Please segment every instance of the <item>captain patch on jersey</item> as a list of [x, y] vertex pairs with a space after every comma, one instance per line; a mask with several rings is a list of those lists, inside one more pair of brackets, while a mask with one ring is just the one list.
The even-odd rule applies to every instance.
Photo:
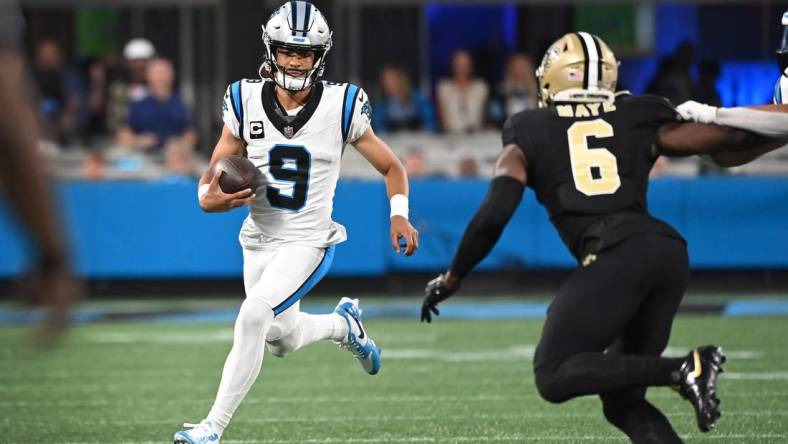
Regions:
[[345, 228], [331, 220], [332, 203], [345, 144], [355, 142], [370, 127], [371, 111], [368, 95], [357, 85], [322, 81], [314, 83], [311, 94], [302, 107], [286, 111], [276, 99], [275, 82], [256, 79], [244, 79], [233, 83], [228, 87], [223, 104], [223, 121], [233, 135], [247, 144], [248, 157], [267, 179], [265, 192], [260, 191], [250, 210], [250, 217], [245, 221], [241, 236], [244, 245], [293, 239], [319, 246], [336, 244], [346, 239]]

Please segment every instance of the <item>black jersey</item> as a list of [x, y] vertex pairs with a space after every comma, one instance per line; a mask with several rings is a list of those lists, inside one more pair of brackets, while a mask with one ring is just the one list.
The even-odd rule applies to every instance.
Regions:
[[657, 133], [662, 124], [677, 120], [678, 113], [666, 99], [656, 96], [619, 95], [614, 103], [558, 103], [551, 107], [527, 111], [511, 116], [503, 129], [503, 145], [515, 144], [523, 150], [527, 161], [528, 185], [534, 189], [539, 202], [547, 208], [552, 221], [564, 242], [579, 261], [588, 253], [602, 250], [638, 233], [654, 231], [682, 239], [671, 227], [648, 214], [646, 198], [649, 172], [658, 155], [655, 148]]

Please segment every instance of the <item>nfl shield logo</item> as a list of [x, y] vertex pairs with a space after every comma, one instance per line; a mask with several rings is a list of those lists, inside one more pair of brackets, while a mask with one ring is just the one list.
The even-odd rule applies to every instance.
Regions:
[[288, 139], [293, 137], [294, 133], [293, 128], [292, 126], [288, 126], [284, 128], [284, 134]]

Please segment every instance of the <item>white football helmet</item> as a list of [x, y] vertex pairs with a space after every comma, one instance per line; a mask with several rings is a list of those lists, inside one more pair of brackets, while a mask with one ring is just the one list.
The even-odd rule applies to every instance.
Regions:
[[[314, 5], [305, 1], [289, 1], [274, 11], [268, 21], [262, 28], [262, 37], [265, 49], [264, 59], [260, 69], [260, 76], [273, 78], [277, 85], [289, 91], [299, 91], [309, 88], [319, 78], [323, 75], [326, 57], [332, 45], [332, 33], [324, 16]], [[314, 55], [314, 63], [311, 69], [305, 70], [303, 77], [296, 77], [289, 75], [277, 64], [275, 52], [278, 47], [298, 51], [312, 51]]]
[[780, 68], [784, 76], [788, 77], [788, 10], [783, 14], [781, 22], [784, 28], [780, 48], [776, 52], [777, 57]]

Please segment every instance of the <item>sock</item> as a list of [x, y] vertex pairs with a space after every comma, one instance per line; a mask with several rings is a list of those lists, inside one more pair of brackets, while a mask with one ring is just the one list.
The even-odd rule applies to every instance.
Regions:
[[329, 339], [336, 341], [341, 341], [347, 336], [348, 330], [347, 323], [344, 318], [335, 313], [320, 315], [314, 315], [300, 312], [296, 314], [296, 325], [288, 335], [275, 340], [267, 341], [267, 347], [274, 355], [282, 357], [297, 350], [316, 342]]
[[318, 341], [328, 339], [338, 341], [344, 340], [348, 333], [348, 325], [344, 318], [338, 314], [334, 313], [320, 315], [316, 315], [300, 312], [299, 317], [298, 330], [300, 330], [300, 348]]
[[235, 324], [233, 345], [224, 366], [216, 398], [207, 418], [213, 422], [215, 431], [220, 434], [224, 431], [238, 406], [251, 388], [258, 376], [260, 371], [263, 357], [263, 347], [267, 331], [274, 319], [273, 311], [268, 304], [253, 298], [247, 298], [242, 305]]
[[680, 438], [673, 429], [666, 417], [655, 407], [644, 398], [645, 389], [620, 392], [606, 393], [599, 396], [603, 402], [603, 411], [607, 420], [628, 436], [634, 444], [666, 444], [683, 443]]

